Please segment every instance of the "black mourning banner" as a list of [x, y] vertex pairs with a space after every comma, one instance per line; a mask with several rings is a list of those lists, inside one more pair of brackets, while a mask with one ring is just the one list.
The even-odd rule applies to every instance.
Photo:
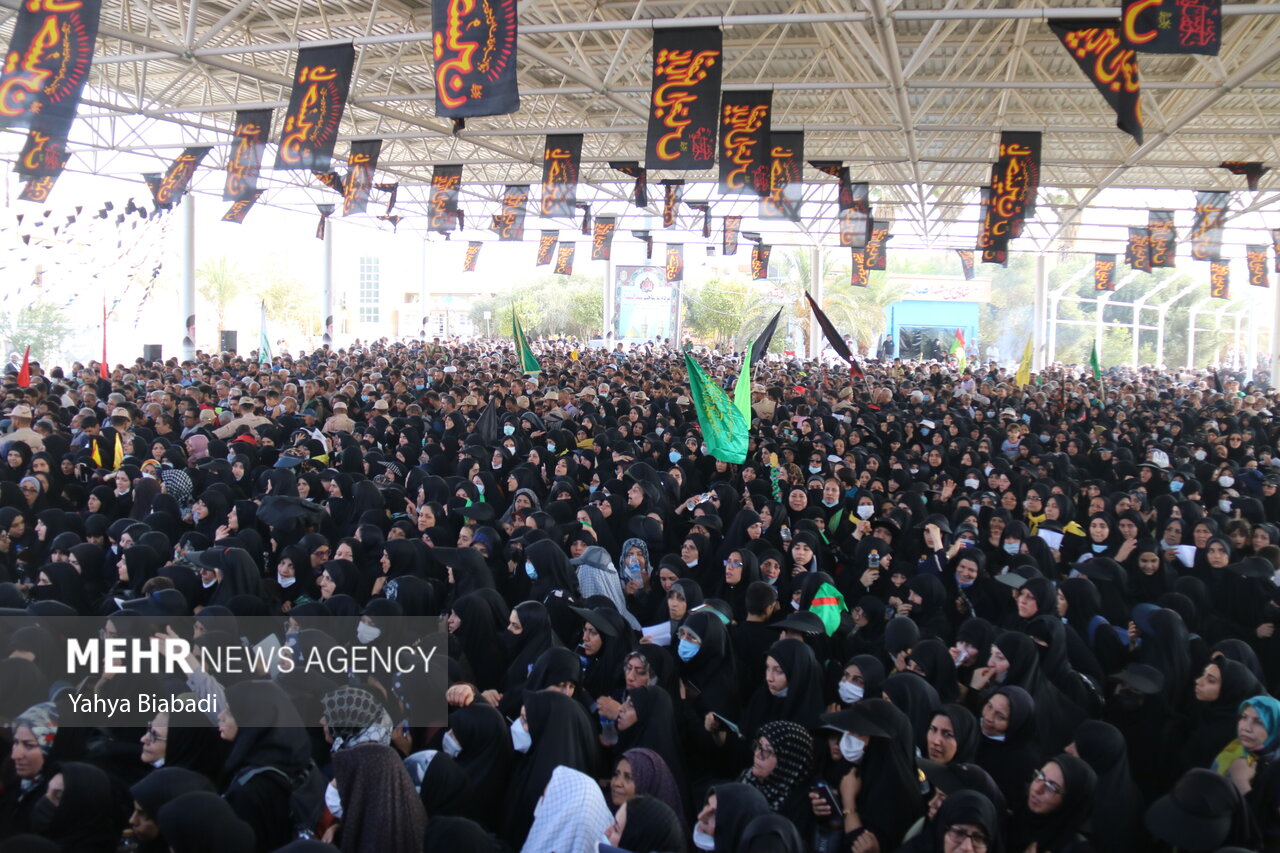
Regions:
[[769, 259], [772, 247], [757, 243], [752, 249], [751, 264], [752, 276], [753, 280], [766, 280], [769, 276]]
[[591, 260], [610, 260], [612, 240], [616, 229], [616, 217], [597, 217], [593, 223], [592, 238]]
[[479, 241], [469, 241], [464, 252], [463, 272], [475, 272], [477, 262], [483, 244]]
[[1069, 21], [1050, 21], [1049, 25], [1081, 69], [1111, 106], [1117, 115], [1117, 127], [1129, 134], [1141, 145], [1143, 139], [1142, 117], [1140, 101], [1140, 81], [1137, 58], [1134, 51], [1123, 46], [1120, 36], [1120, 21], [1106, 19]]
[[382, 142], [381, 140], [362, 140], [351, 143], [348, 162], [348, 171], [344, 185], [343, 202], [343, 216], [362, 213], [366, 211]]
[[819, 171], [837, 178], [839, 182], [837, 198], [838, 211], [842, 212], [851, 209], [854, 205], [854, 195], [850, 169], [839, 161], [810, 161], [809, 165]]
[[19, 196], [19, 200], [38, 202], [43, 202], [47, 200], [57, 180], [57, 174], [29, 179], [24, 185], [23, 189]]
[[558, 245], [556, 253], [555, 265], [553, 270], [554, 274], [565, 275], [572, 275], [574, 257], [576, 248], [576, 244], [571, 242], [565, 242]]
[[1128, 227], [1128, 240], [1126, 248], [1125, 261], [1131, 269], [1150, 273], [1152, 269], [1150, 250], [1150, 235], [1148, 229], [1144, 227]]
[[257, 182], [269, 133], [273, 111], [269, 109], [239, 111], [236, 114], [233, 141], [226, 165], [226, 177], [223, 194], [223, 201], [242, 201], [257, 197]]
[[646, 260], [652, 260], [653, 238], [650, 231], [631, 231], [632, 236], [644, 243], [646, 247]]
[[174, 160], [162, 178], [152, 186], [153, 198], [157, 207], [167, 209], [177, 202], [186, 191], [197, 167], [212, 148], [207, 146], [188, 148]]
[[720, 107], [719, 178], [719, 194], [726, 195], [749, 193], [763, 196], [768, 190], [768, 177], [770, 165], [771, 90], [731, 91], [723, 94]]
[[691, 209], [702, 214], [703, 219], [701, 232], [704, 239], [710, 238], [711, 234], [711, 213], [710, 204], [706, 202], [686, 202], [687, 206]]
[[375, 184], [374, 188], [379, 191], [389, 193], [386, 214], [390, 215], [396, 204], [398, 193], [398, 182], [382, 183]]
[[592, 205], [587, 203], [576, 203], [574, 207], [583, 211], [581, 222], [581, 232], [583, 236], [591, 236], [591, 213]]
[[286, 113], [275, 166], [276, 170], [307, 170], [321, 172], [328, 171], [348, 93], [356, 50], [352, 43], [308, 48], [299, 51], [288, 109]]
[[980, 212], [979, 219], [980, 227], [976, 247], [981, 253], [981, 263], [995, 263], [1003, 266], [1007, 263], [1008, 249], [1008, 238], [1007, 234], [1001, 239], [997, 239], [992, 230], [992, 218], [990, 214], [992, 191], [991, 187], [980, 187]]
[[799, 223], [803, 189], [804, 133], [800, 132], [772, 132], [770, 139], [771, 164], [768, 195], [761, 198], [759, 216], [763, 219], [784, 219]]
[[1245, 176], [1248, 191], [1257, 191], [1260, 177], [1271, 170], [1260, 162], [1225, 161], [1220, 164], [1220, 168], [1226, 169], [1233, 174]]
[[1210, 297], [1225, 300], [1230, 299], [1229, 261], [1219, 259], [1215, 259], [1210, 261]]
[[327, 222], [334, 212], [336, 208], [335, 204], [329, 203], [315, 205], [321, 217], [315, 235], [317, 239], [324, 240], [327, 232]]
[[518, 17], [516, 0], [436, 0], [432, 5], [436, 116], [459, 118], [510, 114], [518, 111], [520, 104], [516, 75]]
[[668, 283], [679, 282], [683, 280], [684, 265], [683, 250], [683, 244], [667, 244], [666, 251], [665, 278]]
[[990, 198], [987, 209], [987, 230], [996, 245], [1007, 245], [1008, 241], [1020, 235], [1027, 215], [1034, 210], [1034, 202], [1039, 183], [1041, 136], [1040, 132], [1005, 132], [1001, 134], [997, 161], [992, 170]]
[[446, 233], [452, 230], [456, 224], [459, 212], [458, 201], [463, 165], [436, 165], [433, 170], [428, 207], [428, 230], [440, 233]]
[[529, 191], [529, 185], [506, 185], [503, 196], [501, 213], [493, 216], [490, 230], [497, 234], [500, 241], [523, 241]]
[[1114, 291], [1116, 285], [1115, 278], [1116, 258], [1115, 254], [1095, 254], [1094, 269], [1094, 281], [1095, 291]]
[[648, 126], [645, 167], [673, 171], [703, 170], [712, 167], [716, 152], [717, 116], [720, 98], [722, 58], [722, 38], [720, 30], [714, 27], [654, 29], [652, 87]]
[[1229, 192], [1203, 191], [1197, 193], [1194, 219], [1190, 239], [1192, 260], [1218, 260], [1221, 255], [1221, 244], [1226, 211], [1229, 200]]
[[961, 262], [963, 273], [965, 280], [973, 280], [975, 272], [975, 262], [973, 250], [956, 250]]
[[870, 270], [867, 265], [867, 249], [863, 247], [851, 249], [850, 285], [856, 287], [868, 287]]
[[864, 248], [871, 236], [872, 214], [869, 197], [869, 185], [863, 182], [850, 185], [851, 205], [838, 213], [839, 223], [839, 245], [843, 247]]
[[579, 177], [583, 135], [547, 135], [544, 154], [541, 215], [545, 217], [560, 217], [573, 218], [575, 213], [576, 189]]
[[647, 192], [647, 170], [637, 161], [609, 161], [608, 165], [612, 169], [627, 175], [635, 179], [632, 194], [632, 201], [635, 206], [641, 208], [646, 207], [648, 203]]
[[723, 221], [722, 256], [732, 256], [737, 252], [743, 216], [725, 216]]
[[558, 231], [554, 230], [543, 230], [540, 234], [535, 262], [535, 266], [543, 266], [551, 263], [554, 256], [556, 247], [558, 240]]
[[338, 172], [332, 171], [326, 171], [324, 172], [314, 172], [313, 175], [322, 185], [340, 195], [345, 194], [343, 177]]
[[243, 223], [249, 211], [264, 191], [258, 189], [250, 198], [233, 202], [227, 213], [223, 216], [221, 221], [239, 224]]
[[662, 217], [662, 223], [664, 228], [674, 227], [679, 205], [682, 197], [684, 180], [663, 180], [662, 184], [664, 189], [664, 203]]
[[1221, 0], [1124, 0], [1122, 15], [1122, 36], [1125, 47], [1140, 52], [1160, 54], [1189, 54], [1218, 55], [1221, 38]]
[[890, 238], [890, 222], [882, 220], [873, 220], [870, 238], [865, 248], [865, 260], [868, 270], [883, 271], [887, 269], [887, 243]]
[[1266, 245], [1247, 245], [1246, 250], [1246, 259], [1250, 286], [1269, 287], [1269, 279], [1267, 267], [1267, 253], [1268, 249]]
[[1177, 239], [1174, 224], [1174, 210], [1150, 210], [1148, 216], [1148, 227], [1151, 265], [1153, 269], [1160, 268], [1173, 268], [1176, 264]]

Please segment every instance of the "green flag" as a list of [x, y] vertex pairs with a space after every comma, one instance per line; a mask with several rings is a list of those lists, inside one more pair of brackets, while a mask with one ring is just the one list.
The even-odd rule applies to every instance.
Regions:
[[734, 405], [742, 414], [749, 426], [752, 419], [752, 412], [750, 398], [752, 351], [753, 343], [748, 343], [743, 359], [741, 370], [734, 389]]
[[1096, 343], [1091, 350], [1089, 363], [1092, 370], [1095, 381], [1100, 381], [1102, 373]]
[[513, 323], [513, 334], [519, 362], [520, 369], [523, 374], [537, 374], [541, 372], [540, 365], [533, 353], [516, 314], [514, 304], [512, 317]]
[[710, 379], [690, 353], [686, 351], [685, 360], [690, 388], [690, 394], [708, 451], [713, 457], [729, 463], [742, 464], [747, 457], [749, 423], [727, 394]]
[[260, 335], [258, 360], [260, 364], [269, 363], [273, 356], [270, 345], [267, 329], [267, 319], [265, 307], [265, 302], [260, 302]]
[[848, 608], [842, 594], [831, 583], [823, 583], [815, 592], [809, 607], [809, 611], [820, 617], [828, 636], [833, 635], [840, 625], [842, 612], [848, 612]]

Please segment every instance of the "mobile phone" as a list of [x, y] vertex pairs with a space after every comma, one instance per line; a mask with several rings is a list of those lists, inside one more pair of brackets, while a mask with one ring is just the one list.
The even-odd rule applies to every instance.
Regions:
[[818, 795], [830, 808], [833, 816], [843, 818], [844, 814], [840, 802], [839, 798], [834, 790], [829, 783], [824, 781], [816, 784], [811, 790], [811, 792]]

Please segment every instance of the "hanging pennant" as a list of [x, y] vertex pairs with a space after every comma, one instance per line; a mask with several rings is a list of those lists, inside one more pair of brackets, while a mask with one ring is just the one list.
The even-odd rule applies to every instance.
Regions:
[[711, 221], [710, 204], [705, 202], [686, 202], [687, 206], [694, 210], [703, 214], [702, 235], [705, 240], [711, 237]]
[[226, 163], [226, 177], [223, 194], [223, 201], [242, 201], [255, 197], [262, 160], [269, 134], [273, 110], [269, 109], [237, 111], [232, 144]]
[[571, 135], [547, 135], [544, 154], [541, 215], [545, 217], [559, 217], [572, 218], [574, 213], [583, 139], [581, 134]]
[[343, 216], [364, 213], [367, 208], [370, 193], [373, 186], [373, 180], [383, 140], [362, 140], [351, 143], [348, 162], [348, 170], [343, 189]]
[[683, 195], [683, 180], [663, 180], [662, 184], [664, 188], [664, 204], [662, 218], [663, 228], [673, 228], [676, 222], [677, 209]]
[[848, 210], [854, 206], [853, 186], [851, 182], [851, 173], [849, 167], [845, 166], [839, 161], [808, 161], [811, 167], [825, 174], [838, 178], [839, 186], [837, 197], [837, 209], [841, 212]]
[[1124, 0], [1121, 32], [1125, 47], [1140, 52], [1160, 54], [1185, 54], [1218, 55], [1221, 37], [1221, 0]]
[[742, 216], [725, 216], [723, 222], [722, 255], [727, 256], [735, 255], [737, 251], [742, 220]]
[[804, 132], [772, 132], [770, 140], [770, 152], [771, 158], [769, 192], [760, 202], [760, 219], [785, 219], [799, 223], [803, 189]]
[[872, 214], [869, 197], [869, 184], [860, 182], [850, 186], [851, 203], [849, 207], [838, 212], [839, 230], [839, 245], [845, 247], [864, 248], [871, 235]]
[[562, 242], [557, 246], [555, 265], [553, 271], [554, 274], [563, 275], [572, 275], [574, 257], [576, 249], [576, 244], [572, 242]]
[[608, 165], [613, 170], [618, 171], [635, 179], [632, 194], [632, 201], [635, 207], [643, 208], [648, 205], [647, 192], [647, 170], [637, 161], [609, 161]]
[[683, 244], [667, 244], [666, 251], [666, 281], [670, 283], [682, 281], [684, 269]]
[[575, 207], [583, 212], [581, 223], [581, 232], [583, 236], [590, 236], [591, 232], [591, 213], [592, 205], [587, 203], [575, 203]]
[[768, 191], [768, 179], [770, 164], [771, 90], [731, 91], [723, 94], [720, 110], [719, 177], [718, 189], [721, 195], [748, 193], [762, 195]]
[[856, 287], [868, 287], [870, 271], [867, 265], [867, 251], [865, 247], [851, 249], [850, 285]]
[[1150, 210], [1148, 216], [1148, 228], [1151, 268], [1174, 268], [1176, 261], [1176, 231], [1174, 225], [1174, 210]]
[[529, 185], [507, 185], [504, 191], [501, 212], [493, 216], [490, 230], [496, 233], [500, 241], [523, 241]]
[[616, 217], [597, 217], [593, 225], [592, 240], [591, 260], [595, 261], [602, 260], [611, 260], [611, 245], [616, 226]]
[[428, 230], [440, 233], [446, 233], [455, 227], [459, 211], [458, 201], [463, 165], [437, 165], [433, 169], [428, 208]]
[[1224, 168], [1236, 175], [1242, 175], [1246, 177], [1247, 189], [1251, 191], [1257, 191], [1260, 177], [1271, 170], [1260, 162], [1225, 161], [1220, 164], [1220, 168]]
[[167, 209], [177, 202], [186, 191], [197, 167], [212, 148], [208, 146], [186, 148], [182, 154], [174, 160], [162, 178], [152, 186], [153, 199], [156, 205]]
[[480, 241], [469, 241], [464, 252], [463, 272], [475, 272], [482, 245]]
[[558, 231], [554, 230], [543, 230], [540, 234], [535, 262], [535, 266], [543, 266], [551, 263], [553, 258], [558, 240]]
[[307, 170], [319, 172], [328, 171], [348, 93], [355, 57], [354, 43], [306, 48], [299, 51], [292, 82], [290, 101], [285, 117], [275, 165], [276, 170]]
[[1191, 245], [1191, 257], [1195, 260], [1218, 260], [1221, 255], [1221, 243], [1226, 211], [1229, 201], [1229, 192], [1201, 191], [1196, 194], [1195, 216], [1190, 237]]
[[1142, 116], [1140, 98], [1140, 81], [1137, 58], [1133, 50], [1124, 48], [1121, 43], [1119, 21], [1104, 19], [1093, 20], [1049, 21], [1049, 26], [1075, 60], [1077, 64], [1111, 106], [1117, 115], [1117, 127], [1129, 134], [1141, 145], [1143, 139]]
[[715, 160], [718, 106], [720, 101], [722, 38], [720, 30], [714, 27], [654, 29], [652, 87], [646, 149], [646, 168], [672, 171], [709, 169]]
[[321, 217], [316, 230], [316, 238], [322, 240], [326, 239], [327, 229], [327, 221], [334, 212], [336, 208], [335, 204], [327, 203], [316, 205]]
[[1152, 269], [1150, 250], [1150, 235], [1148, 229], [1144, 227], [1129, 227], [1125, 258], [1126, 264], [1134, 270], [1150, 273]]
[[380, 221], [389, 222], [393, 228], [393, 233], [398, 232], [398, 224], [405, 218], [397, 215], [380, 215], [376, 218]]
[[973, 280], [975, 272], [975, 266], [974, 254], [972, 250], [956, 250], [962, 265], [962, 269], [965, 280]]
[[326, 171], [324, 172], [314, 172], [313, 175], [322, 185], [340, 195], [345, 194], [343, 177], [338, 172], [332, 171]]
[[1220, 259], [1213, 259], [1210, 263], [1210, 297], [1225, 300], [1230, 298], [1229, 277], [1229, 261]]
[[1269, 287], [1269, 278], [1267, 268], [1267, 245], [1247, 245], [1246, 250], [1246, 259], [1250, 286]]
[[432, 4], [433, 44], [435, 89], [435, 112], [438, 117], [461, 118], [510, 114], [519, 111], [520, 103], [516, 74], [518, 15], [516, 0], [438, 0]]
[[751, 264], [752, 278], [757, 281], [769, 279], [769, 259], [771, 251], [771, 247], [761, 244], [757, 244], [752, 248]]
[[57, 174], [43, 177], [30, 179], [24, 184], [24, 188], [19, 196], [19, 200], [38, 202], [46, 202], [57, 179]]
[[247, 214], [254, 204], [263, 193], [263, 190], [258, 190], [250, 198], [233, 202], [226, 214], [222, 217], [222, 221], [238, 224], [242, 224]]
[[865, 248], [865, 257], [867, 268], [874, 271], [884, 271], [887, 266], [887, 242], [890, 238], [890, 222], [883, 220], [873, 220], [870, 238]]
[[389, 216], [396, 203], [398, 192], [398, 182], [392, 183], [379, 183], [374, 185], [375, 189], [382, 192], [389, 192], [389, 197], [386, 212]]
[[653, 238], [650, 231], [631, 231], [632, 236], [642, 241], [646, 247], [646, 260], [652, 261]]
[[1115, 278], [1116, 256], [1112, 254], [1095, 254], [1094, 269], [1094, 279], [1095, 291], [1115, 291]]

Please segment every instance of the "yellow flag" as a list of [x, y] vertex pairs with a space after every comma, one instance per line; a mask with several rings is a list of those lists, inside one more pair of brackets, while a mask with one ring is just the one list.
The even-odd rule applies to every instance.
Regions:
[[1019, 388], [1029, 383], [1030, 379], [1032, 360], [1033, 343], [1031, 338], [1028, 338], [1021, 361], [1015, 377], [1015, 383]]
[[98, 442], [91, 439], [90, 441], [91, 451], [91, 456], [96, 468], [102, 468], [103, 465], [99, 449]]
[[114, 456], [114, 464], [117, 469], [121, 466], [124, 457], [124, 453], [120, 436], [118, 432], [115, 433]]

